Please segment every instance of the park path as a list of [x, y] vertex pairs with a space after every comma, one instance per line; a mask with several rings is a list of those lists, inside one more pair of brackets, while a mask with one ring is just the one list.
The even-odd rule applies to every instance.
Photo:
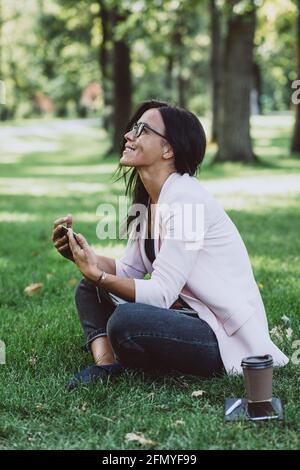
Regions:
[[[35, 152], [44, 152], [56, 150], [59, 146], [59, 137], [77, 134], [87, 137], [96, 139], [99, 138], [100, 126], [99, 119], [93, 119], [41, 120], [33, 121], [19, 125], [0, 125], [0, 163], [8, 163], [13, 160], [13, 155]], [[203, 186], [213, 194], [218, 195], [234, 194], [239, 195], [267, 195], [276, 194], [286, 196], [290, 194], [300, 193], [300, 174], [267, 174], [210, 180], [202, 180]]]
[[277, 174], [275, 175], [264, 175], [244, 177], [228, 178], [219, 180], [202, 181], [203, 186], [209, 191], [216, 195], [227, 194], [240, 194], [257, 196], [260, 195], [268, 195], [275, 194], [288, 196], [290, 194], [300, 193], [300, 174]]
[[58, 150], [60, 147], [59, 142], [59, 138], [63, 136], [82, 135], [86, 137], [96, 138], [99, 134], [100, 128], [100, 124], [99, 119], [67, 119], [47, 120], [39, 119], [41, 120], [27, 122], [17, 125], [0, 125], [0, 162], [8, 154], [12, 155], [19, 153], [25, 154], [35, 152], [45, 152]]

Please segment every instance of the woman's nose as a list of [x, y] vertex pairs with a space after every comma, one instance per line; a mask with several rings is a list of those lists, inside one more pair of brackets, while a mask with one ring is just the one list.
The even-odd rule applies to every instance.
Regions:
[[134, 140], [134, 135], [133, 130], [132, 130], [128, 131], [128, 132], [124, 134], [124, 138], [127, 140]]

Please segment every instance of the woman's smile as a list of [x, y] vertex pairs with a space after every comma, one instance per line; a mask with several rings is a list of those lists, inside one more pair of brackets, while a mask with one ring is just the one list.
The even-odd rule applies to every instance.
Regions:
[[123, 154], [128, 154], [132, 153], [136, 150], [135, 146], [129, 143], [126, 143], [125, 148], [123, 152]]

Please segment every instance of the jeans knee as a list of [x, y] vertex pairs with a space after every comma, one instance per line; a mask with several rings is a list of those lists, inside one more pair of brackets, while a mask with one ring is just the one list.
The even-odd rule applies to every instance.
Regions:
[[107, 324], [107, 333], [110, 339], [113, 341], [117, 338], [120, 341], [122, 337], [130, 332], [132, 328], [132, 318], [134, 314], [134, 303], [128, 303], [122, 304], [116, 307], [115, 311], [113, 313], [110, 317]]
[[90, 290], [91, 292], [95, 290], [95, 287], [91, 284], [88, 283], [85, 278], [82, 278], [80, 282], [77, 285], [74, 292], [74, 296], [76, 305], [80, 302], [80, 300], [84, 294]]

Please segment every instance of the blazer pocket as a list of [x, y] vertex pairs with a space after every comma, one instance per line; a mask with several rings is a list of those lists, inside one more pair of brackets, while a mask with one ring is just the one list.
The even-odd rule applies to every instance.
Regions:
[[234, 314], [227, 319], [223, 324], [224, 329], [227, 335], [230, 336], [232, 335], [248, 321], [250, 317], [252, 317], [255, 313], [252, 309], [251, 310], [245, 311], [242, 312], [238, 314]]

